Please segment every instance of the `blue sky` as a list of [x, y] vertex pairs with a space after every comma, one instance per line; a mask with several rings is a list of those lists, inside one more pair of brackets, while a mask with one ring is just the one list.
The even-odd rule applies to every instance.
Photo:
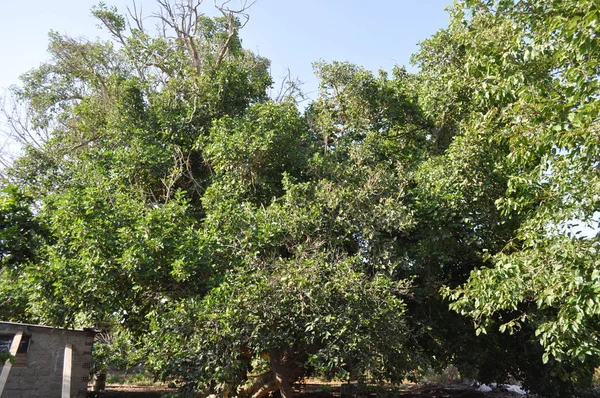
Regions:
[[[445, 8], [451, 0], [382, 0], [377, 2], [353, 0], [258, 0], [250, 11], [251, 19], [242, 33], [244, 46], [272, 60], [272, 74], [276, 80], [286, 74], [286, 68], [290, 68], [293, 75], [305, 82], [304, 89], [314, 98], [317, 82], [312, 72], [312, 63], [319, 60], [331, 61], [335, 60], [352, 62], [373, 70], [381, 68], [389, 70], [396, 64], [408, 65], [410, 54], [416, 51], [418, 42], [428, 37], [447, 24], [448, 18]], [[95, 20], [90, 16], [90, 8], [99, 2], [95, 0], [38, 0], [18, 1], [2, 0], [2, 11], [0, 17], [0, 90], [19, 82], [19, 75], [37, 66], [46, 59], [47, 34], [50, 29], [77, 37], [81, 36], [89, 38], [101, 37], [105, 34], [97, 29]], [[124, 12], [130, 0], [104, 0], [109, 5], [114, 5]], [[135, 2], [149, 12], [156, 8], [154, 0], [139, 0]], [[206, 11], [212, 12], [213, 0], [205, 0]]]

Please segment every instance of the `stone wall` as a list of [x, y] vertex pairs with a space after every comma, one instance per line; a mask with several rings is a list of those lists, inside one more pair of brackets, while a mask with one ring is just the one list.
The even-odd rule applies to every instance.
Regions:
[[[28, 397], [65, 398], [63, 392], [69, 390], [69, 397], [86, 397], [91, 361], [91, 355], [94, 333], [89, 331], [64, 329], [27, 325], [0, 322], [0, 335], [16, 334], [21, 331], [24, 336], [29, 336], [29, 344], [27, 352], [16, 354], [14, 363], [10, 367], [4, 388], [1, 394], [1, 398], [23, 398]], [[70, 373], [64, 369], [65, 349], [69, 343], [71, 348], [71, 365]]]

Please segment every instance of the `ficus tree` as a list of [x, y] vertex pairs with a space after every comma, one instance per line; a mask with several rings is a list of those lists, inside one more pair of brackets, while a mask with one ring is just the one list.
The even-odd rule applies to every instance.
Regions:
[[[157, 16], [161, 29], [149, 32], [134, 10], [129, 21], [103, 4], [93, 11], [115, 40], [97, 43], [51, 33], [49, 62], [23, 76], [23, 85], [13, 91], [14, 99], [30, 116], [17, 133], [25, 145], [23, 154], [7, 172], [6, 180], [17, 185], [36, 202], [36, 220], [49, 232], [35, 261], [18, 263], [19, 287], [29, 298], [19, 317], [62, 326], [116, 323], [147, 343], [147, 364], [164, 376], [205, 383], [224, 382], [232, 393], [259, 397], [275, 389], [290, 397], [292, 383], [310, 373], [398, 380], [418, 366], [419, 350], [409, 351], [411, 331], [406, 327], [404, 298], [410, 283], [394, 274], [400, 263], [393, 253], [393, 234], [411, 226], [414, 220], [405, 200], [408, 180], [404, 174], [422, 154], [428, 125], [408, 90], [409, 75], [398, 69], [390, 79], [347, 64], [320, 65], [324, 93], [307, 116], [300, 114], [292, 100], [268, 101], [268, 61], [241, 48], [238, 34], [243, 11], [222, 9], [225, 17], [212, 19], [201, 14], [196, 3], [163, 3]], [[255, 365], [265, 370], [254, 383], [242, 384]], [[381, 114], [380, 105], [390, 110]]]
[[[225, 118], [214, 124], [205, 145], [206, 160], [213, 166], [215, 177], [203, 196], [204, 217], [200, 249], [214, 265], [221, 267], [219, 284], [203, 297], [198, 296], [167, 303], [152, 314], [152, 337], [168, 343], [153, 365], [197, 381], [223, 383], [224, 390], [248, 396], [261, 397], [278, 388], [286, 396], [292, 395], [291, 382], [311, 374], [353, 378], [366, 376], [379, 380], [401, 380], [418, 367], [424, 356], [410, 337], [417, 333], [409, 328], [405, 318], [405, 299], [410, 293], [410, 281], [397, 273], [404, 264], [394, 247], [395, 235], [412, 228], [414, 221], [407, 199], [408, 174], [425, 149], [427, 124], [416, 108], [415, 99], [407, 93], [406, 74], [399, 69], [392, 78], [373, 74], [348, 64], [319, 65], [325, 75], [321, 99], [311, 107], [309, 117], [302, 118], [292, 103], [252, 105], [240, 119]], [[372, 91], [373, 108], [364, 110], [365, 99], [359, 95], [366, 89]], [[375, 107], [392, 102], [394, 110], [382, 116]], [[346, 107], [344, 116], [337, 113], [342, 104]], [[247, 381], [249, 371], [260, 376]], [[338, 92], [329, 91], [334, 84]]]
[[413, 75], [400, 68], [378, 74], [344, 62], [314, 64], [321, 86], [318, 97], [301, 113], [292, 97], [269, 99], [269, 61], [244, 49], [238, 32], [248, 19], [246, 2], [238, 10], [220, 6], [221, 17], [211, 18], [201, 12], [200, 2], [158, 2], [157, 30], [146, 27], [149, 20], [134, 7], [127, 18], [102, 3], [92, 11], [113, 39], [93, 42], [50, 33], [49, 62], [25, 74], [11, 97], [19, 112], [7, 114], [10, 127], [24, 146], [22, 155], [3, 174], [0, 299], [10, 319], [66, 326], [112, 324], [129, 341], [137, 339], [136, 352], [159, 377], [188, 382], [196, 389], [246, 397], [261, 398], [276, 390], [290, 398], [294, 382], [309, 375], [394, 382], [421, 376], [424, 369], [457, 365], [463, 374], [486, 381], [514, 376], [548, 397], [584, 392], [598, 361], [598, 235], [577, 236], [569, 223], [594, 224], [598, 209], [598, 8], [594, 1], [459, 1], [452, 6], [450, 25], [423, 43], [413, 59], [421, 70]]

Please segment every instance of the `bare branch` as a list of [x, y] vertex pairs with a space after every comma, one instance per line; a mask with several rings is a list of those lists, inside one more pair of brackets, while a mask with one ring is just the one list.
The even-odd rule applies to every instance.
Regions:
[[146, 65], [151, 66], [152, 66], [157, 68], [167, 75], [167, 76], [172, 77], [172, 71], [162, 64], [157, 62], [151, 62]]
[[72, 152], [80, 148], [87, 146], [92, 143], [98, 141], [102, 139], [104, 137], [99, 136], [98, 137], [94, 137], [90, 139], [82, 141], [82, 142], [71, 147], [66, 150], [68, 152]]
[[[177, 39], [189, 54], [193, 68], [199, 75], [202, 71], [202, 56], [201, 51], [203, 44], [199, 35], [199, 19], [203, 14], [198, 10], [204, 0], [182, 0], [172, 3], [167, 0], [157, 0], [161, 10], [151, 15], [160, 21], [163, 37], [169, 38], [167, 31], [172, 31]], [[219, 66], [227, 55], [234, 39], [239, 30], [245, 26], [249, 20], [248, 10], [257, 0], [241, 0], [238, 7], [232, 7], [232, 0], [224, 0], [220, 4], [218, 0], [214, 0], [214, 5], [226, 19], [227, 27], [227, 37], [218, 50], [216, 57], [216, 65]], [[141, 12], [138, 17], [136, 9], [130, 14], [141, 30]]]
[[182, 41], [187, 49], [191, 58], [193, 67], [197, 73], [201, 73], [201, 59], [197, 47], [196, 40], [197, 26], [199, 14], [198, 9], [203, 0], [187, 0], [187, 3], [177, 3], [173, 6], [166, 0], [157, 0], [161, 7], [161, 11], [152, 15], [159, 19], [163, 24], [163, 33], [166, 38], [166, 27], [171, 28], [175, 33], [178, 39]]
[[170, 4], [167, 0], [157, 0], [157, 1], [161, 8], [160, 12], [156, 12], [152, 14], [152, 15], [160, 20], [168, 26], [172, 28], [179, 36], [179, 31], [175, 16], [172, 8]]
[[229, 49], [232, 40], [235, 35], [235, 31], [233, 18], [233, 14], [231, 12], [228, 17], [230, 19], [228, 20], [229, 28], [228, 37], [223, 45], [217, 58], [216, 64], [217, 68], [222, 62], [225, 56]]
[[[231, 8], [227, 5], [233, 0], [226, 0], [220, 5], [217, 4], [217, 0], [215, 0], [215, 7], [227, 18], [228, 24], [228, 35], [226, 41], [222, 46], [216, 61], [216, 65], [219, 66], [222, 62], [229, 49], [230, 46], [233, 39], [239, 30], [245, 27], [250, 18], [249, 14], [245, 12], [255, 4], [257, 0], [253, 0], [249, 4], [248, 0], [245, 0], [241, 3], [239, 8]], [[236, 17], [242, 18], [245, 21], [238, 27], [236, 27]]]
[[[129, 15], [128, 20], [130, 16], [133, 21], [134, 21], [136, 26], [140, 31], [145, 32], [145, 30], [143, 24], [143, 10], [142, 6], [140, 6], [140, 10], [138, 13], [137, 6], [135, 0], [133, 0], [133, 13], [129, 6], [126, 7], [127, 10]], [[129, 26], [132, 24], [128, 22]]]
[[282, 79], [278, 93], [273, 100], [276, 102], [280, 102], [290, 98], [299, 103], [305, 101], [307, 98], [303, 92], [302, 93], [301, 87], [304, 83], [297, 78], [298, 77], [293, 77], [290, 69], [288, 66], [286, 75]]
[[24, 112], [25, 107], [21, 107], [15, 98], [8, 98], [9, 105], [7, 102], [7, 98], [3, 98], [2, 104], [0, 106], [0, 111], [8, 128], [6, 134], [9, 139], [20, 145], [28, 145], [36, 149], [40, 150], [45, 142], [49, 139], [49, 132], [42, 128], [35, 129], [31, 123], [31, 116], [28, 112]]

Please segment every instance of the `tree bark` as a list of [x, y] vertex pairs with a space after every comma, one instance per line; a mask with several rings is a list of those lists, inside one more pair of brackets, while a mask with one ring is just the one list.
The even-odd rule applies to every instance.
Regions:
[[269, 352], [271, 363], [271, 368], [275, 376], [282, 398], [293, 398], [294, 392], [293, 394], [292, 383], [297, 375], [296, 374], [295, 369], [291, 369], [290, 364], [286, 364], [283, 360], [283, 356], [280, 350], [275, 349]]
[[101, 371], [103, 372], [99, 372], [94, 375], [93, 387], [93, 391], [96, 392], [104, 391], [106, 388], [106, 382], [107, 372], [105, 371]]
[[267, 352], [270, 360], [271, 371], [265, 373], [257, 377], [253, 380], [251, 385], [239, 392], [238, 398], [265, 398], [271, 393], [278, 390], [280, 391], [282, 398], [293, 398], [294, 394], [292, 387], [293, 383], [297, 381], [297, 379], [303, 375], [304, 368], [297, 365], [298, 357], [289, 359], [280, 349], [274, 349]]
[[264, 398], [270, 394], [271, 392], [276, 391], [279, 387], [276, 380], [274, 373], [270, 371], [254, 378], [251, 385], [239, 392], [238, 397], [241, 398]]

